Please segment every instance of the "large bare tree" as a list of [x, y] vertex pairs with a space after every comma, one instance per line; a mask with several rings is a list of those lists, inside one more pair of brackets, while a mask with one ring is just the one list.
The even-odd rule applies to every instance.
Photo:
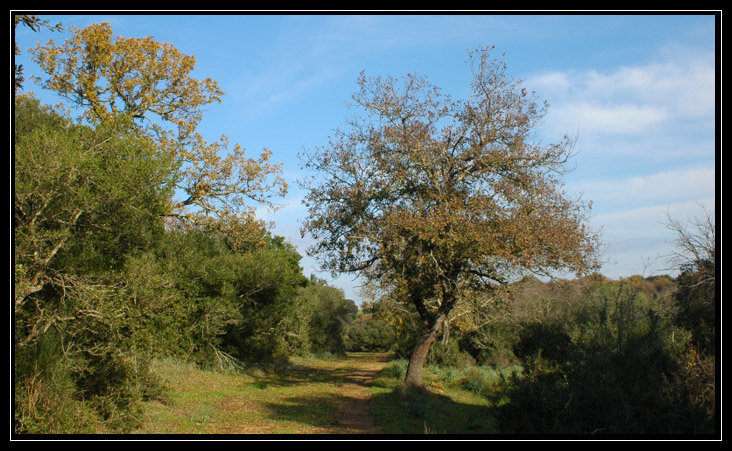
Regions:
[[507, 75], [504, 60], [491, 57], [492, 48], [483, 48], [468, 54], [473, 77], [469, 99], [455, 102], [421, 76], [409, 74], [402, 80], [391, 77], [359, 77], [359, 91], [352, 97], [361, 112], [323, 146], [304, 152], [305, 167], [318, 174], [306, 182], [310, 190], [305, 201], [310, 213], [303, 226], [316, 240], [309, 252], [319, 257], [325, 268], [335, 272], [360, 273], [415, 306], [425, 326], [411, 356], [405, 381], [407, 387], [422, 387], [422, 368], [428, 353], [453, 308], [462, 299], [479, 291], [490, 291], [509, 282], [517, 270], [545, 274], [568, 270], [579, 273], [595, 271], [597, 238], [585, 224], [589, 203], [567, 197], [560, 180], [573, 149], [574, 140], [566, 136], [559, 143], [543, 145], [533, 136], [548, 107], [541, 103], [516, 80]]

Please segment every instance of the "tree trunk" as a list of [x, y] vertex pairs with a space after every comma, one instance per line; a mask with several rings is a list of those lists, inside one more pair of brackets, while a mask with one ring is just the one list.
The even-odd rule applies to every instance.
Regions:
[[423, 332], [417, 342], [411, 355], [406, 374], [404, 384], [405, 388], [424, 388], [422, 377], [422, 369], [425, 363], [429, 351], [442, 327], [446, 317], [444, 314], [438, 314], [431, 323], [427, 324]]

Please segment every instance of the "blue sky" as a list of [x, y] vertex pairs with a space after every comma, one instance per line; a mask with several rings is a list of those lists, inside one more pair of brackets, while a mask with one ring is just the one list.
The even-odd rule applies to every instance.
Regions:
[[[260, 212], [261, 216], [275, 222], [274, 233], [287, 237], [303, 256], [305, 274], [313, 273], [344, 289], [348, 297], [360, 302], [359, 281], [349, 274], [332, 279], [328, 273], [317, 272], [317, 262], [305, 254], [309, 239], [300, 237], [299, 226], [306, 213], [297, 180], [302, 177], [298, 153], [327, 143], [328, 138], [351, 114], [345, 106], [355, 91], [358, 74], [401, 76], [409, 72], [421, 74], [455, 98], [465, 96], [470, 80], [466, 51], [493, 44], [496, 52], [504, 53], [510, 74], [523, 80], [525, 86], [551, 105], [540, 133], [548, 143], [566, 133], [577, 134], [577, 155], [570, 163], [575, 169], [564, 178], [567, 190], [593, 202], [591, 226], [600, 232], [606, 262], [601, 272], [610, 278], [668, 273], [666, 255], [670, 252], [673, 236], [664, 225], [668, 214], [682, 220], [700, 213], [700, 204], [714, 211], [716, 195], [715, 101], [716, 97], [715, 19], [713, 14], [631, 15], [546, 15], [460, 14], [342, 15], [182, 14], [171, 15], [40, 14], [52, 23], [81, 26], [108, 21], [117, 35], [132, 37], [151, 36], [197, 58], [195, 77], [216, 79], [225, 93], [222, 104], [210, 105], [199, 130], [212, 142], [224, 134], [256, 156], [265, 147], [273, 151], [273, 161], [282, 162], [291, 189], [278, 213]], [[19, 28], [16, 38], [23, 54], [16, 60], [25, 66], [26, 79], [37, 71], [26, 49], [48, 39], [63, 42], [63, 34]], [[25, 88], [46, 102], [55, 104], [58, 100], [27, 80]]]

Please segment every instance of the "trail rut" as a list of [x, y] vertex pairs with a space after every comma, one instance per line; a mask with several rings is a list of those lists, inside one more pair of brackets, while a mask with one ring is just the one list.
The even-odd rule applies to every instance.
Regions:
[[384, 368], [386, 361], [383, 357], [370, 355], [369, 358], [353, 359], [350, 363], [359, 362], [355, 367], [350, 367], [348, 372], [343, 374], [344, 381], [338, 393], [340, 397], [338, 404], [338, 412], [336, 420], [331, 432], [338, 434], [377, 434], [381, 432], [373, 419], [370, 407], [371, 396], [368, 389], [375, 376]]

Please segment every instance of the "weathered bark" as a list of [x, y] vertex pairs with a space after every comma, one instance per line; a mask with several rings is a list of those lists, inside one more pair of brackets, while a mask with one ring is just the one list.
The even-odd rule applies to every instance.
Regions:
[[426, 326], [423, 332], [418, 340], [412, 353], [409, 362], [404, 382], [404, 386], [409, 389], [414, 388], [421, 388], [424, 386], [422, 378], [422, 370], [428, 354], [440, 331], [446, 318], [446, 314], [438, 313]]

